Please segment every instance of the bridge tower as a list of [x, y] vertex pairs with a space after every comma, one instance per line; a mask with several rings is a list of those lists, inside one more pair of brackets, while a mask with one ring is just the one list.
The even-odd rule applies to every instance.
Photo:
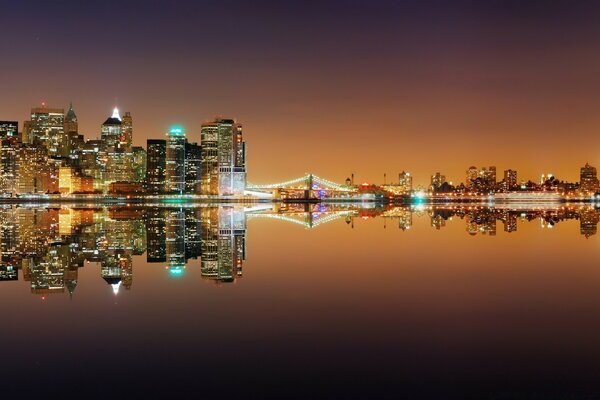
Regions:
[[313, 175], [314, 174], [310, 173], [307, 178], [306, 183], [307, 181], [307, 187], [304, 194], [304, 198], [307, 200], [312, 198], [311, 193], [312, 195], [313, 179]]

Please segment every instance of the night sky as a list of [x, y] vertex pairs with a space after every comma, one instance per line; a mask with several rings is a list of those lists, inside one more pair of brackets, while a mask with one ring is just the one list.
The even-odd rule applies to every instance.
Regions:
[[428, 184], [429, 175], [440, 170], [453, 182], [464, 181], [464, 171], [471, 165], [518, 169], [520, 178], [539, 179], [539, 174], [551, 172], [563, 179], [578, 180], [579, 167], [587, 161], [600, 168], [600, 8], [599, 2], [542, 2], [314, 1], [52, 1], [0, 0], [2, 62], [0, 66], [0, 119], [26, 120], [30, 108], [44, 101], [51, 107], [66, 107], [72, 100], [86, 138], [99, 137], [100, 127], [115, 105], [134, 116], [134, 143], [145, 146], [146, 138], [161, 138], [171, 124], [183, 124], [191, 140], [199, 141], [200, 124], [218, 115], [242, 121], [248, 148], [248, 180], [259, 184], [292, 178], [309, 171], [339, 182], [354, 172], [358, 181], [382, 181], [386, 171], [389, 180], [404, 169], [416, 175], [416, 184]]

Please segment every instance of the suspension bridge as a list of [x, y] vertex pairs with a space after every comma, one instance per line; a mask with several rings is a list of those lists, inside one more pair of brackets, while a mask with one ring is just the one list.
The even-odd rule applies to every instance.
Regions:
[[267, 193], [271, 194], [273, 198], [290, 199], [302, 199], [306, 200], [315, 199], [347, 197], [356, 190], [351, 186], [337, 183], [320, 177], [311, 173], [300, 177], [286, 181], [262, 185], [249, 183], [247, 185], [247, 191], [255, 193]]

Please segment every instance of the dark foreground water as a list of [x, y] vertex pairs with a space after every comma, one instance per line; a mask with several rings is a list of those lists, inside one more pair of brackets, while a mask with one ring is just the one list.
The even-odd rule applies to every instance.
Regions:
[[137, 397], [250, 398], [350, 398], [433, 398], [595, 398], [600, 392], [600, 241], [595, 229], [600, 215], [593, 207], [515, 206], [501, 209], [453, 206], [393, 208], [303, 205], [286, 206], [214, 207], [16, 207], [0, 209], [0, 248], [2, 255], [0, 294], [3, 316], [0, 332], [1, 398], [55, 397], [108, 398]]

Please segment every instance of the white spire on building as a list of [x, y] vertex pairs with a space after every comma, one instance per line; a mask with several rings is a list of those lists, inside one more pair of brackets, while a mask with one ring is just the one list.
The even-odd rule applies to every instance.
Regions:
[[121, 118], [119, 114], [119, 111], [117, 107], [115, 107], [113, 111], [112, 118], [117, 118], [115, 119], [121, 120]]

